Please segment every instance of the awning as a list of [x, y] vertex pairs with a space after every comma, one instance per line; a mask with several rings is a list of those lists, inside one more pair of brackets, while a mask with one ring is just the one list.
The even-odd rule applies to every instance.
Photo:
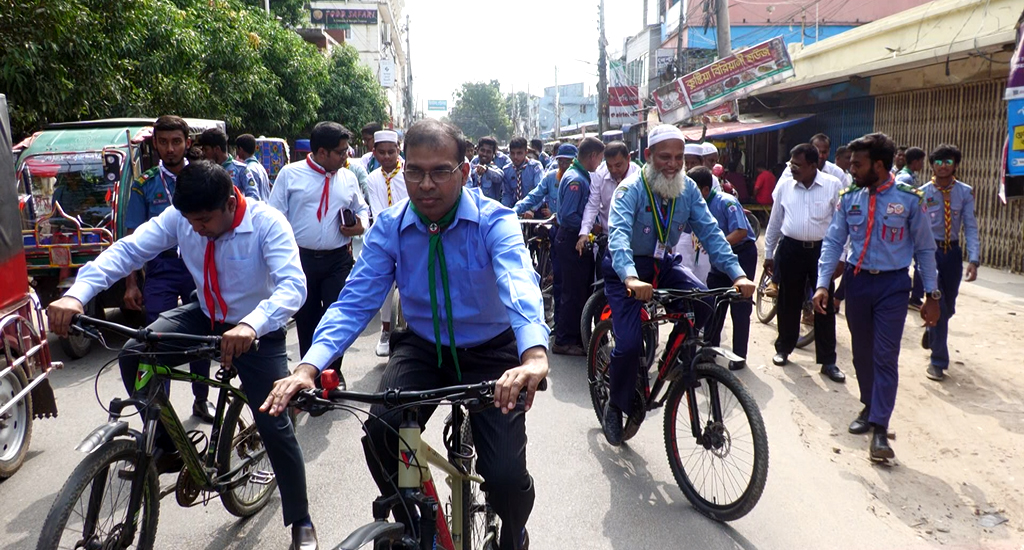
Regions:
[[[784, 119], [773, 116], [747, 116], [741, 115], [741, 120], [736, 122], [715, 123], [708, 125], [705, 139], [714, 139], [719, 140], [732, 138], [777, 130], [797, 124], [814, 116], [813, 114], [802, 114], [789, 117]], [[703, 127], [682, 128], [687, 139], [694, 140], [699, 140], [703, 131]]]

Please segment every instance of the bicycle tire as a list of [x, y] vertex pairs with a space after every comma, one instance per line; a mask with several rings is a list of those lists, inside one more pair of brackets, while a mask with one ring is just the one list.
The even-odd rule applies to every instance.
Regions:
[[[614, 348], [613, 341], [609, 341], [609, 337], [615, 339], [611, 320], [601, 321], [595, 328], [588, 350], [587, 360], [588, 372], [588, 382], [592, 403], [599, 423], [603, 423], [604, 409], [608, 399], [607, 395], [609, 382], [608, 373], [611, 353]], [[654, 364], [658, 334], [656, 325], [648, 324], [642, 324], [642, 337], [647, 370]], [[635, 430], [630, 430], [627, 422], [626, 431], [631, 431], [630, 437], [635, 434]]]
[[[486, 498], [477, 485], [471, 482], [462, 482], [463, 502], [466, 512], [463, 516], [462, 532], [464, 539], [463, 550], [497, 550], [498, 538], [500, 531], [500, 520], [487, 502]], [[473, 439], [470, 418], [466, 413], [460, 432], [464, 451], [473, 450]], [[473, 456], [467, 470], [477, 475], [475, 452]]]
[[745, 216], [751, 228], [752, 236], [754, 240], [758, 239], [761, 233], [761, 225], [760, 221], [753, 213], [748, 211], [749, 212], [745, 212]]
[[[252, 416], [248, 419], [242, 417], [246, 409], [252, 413], [245, 401], [233, 396], [225, 414], [217, 454], [218, 475], [223, 475], [234, 468], [232, 457], [236, 456], [244, 460], [248, 455], [265, 449]], [[249, 482], [220, 493], [221, 502], [226, 510], [237, 517], [249, 517], [261, 510], [269, 501], [277, 485], [276, 476], [271, 482], [263, 484]], [[247, 478], [262, 464], [266, 466], [259, 471], [267, 471], [274, 475], [268, 456], [264, 453], [263, 458], [238, 474]], [[245, 490], [252, 485], [260, 487], [254, 494]]]
[[815, 330], [812, 325], [807, 332], [800, 335], [795, 346], [802, 349], [814, 344], [815, 338]]
[[768, 284], [771, 278], [767, 271], [764, 271], [757, 287], [755, 308], [758, 319], [761, 323], [768, 324], [775, 318], [777, 312], [776, 299], [766, 296], [765, 292]]
[[[718, 387], [724, 386], [734, 395], [748, 422], [753, 449], [750, 477], [747, 485], [737, 499], [727, 504], [719, 504], [704, 498], [692, 483], [680, 456], [676, 425], [680, 417], [680, 406], [686, 396], [688, 405], [684, 413], [686, 422], [689, 423], [689, 401], [684, 383], [675, 382], [671, 387], [665, 410], [665, 443], [670, 464], [675, 480], [686, 497], [699, 512], [716, 521], [734, 521], [744, 516], [752, 510], [762, 495], [766, 483], [768, 467], [768, 442], [762, 417], [754, 399], [735, 375], [713, 363], [701, 363], [696, 366], [696, 381], [699, 387], [713, 387], [708, 382], [713, 380]], [[728, 447], [725, 452], [730, 455], [735, 452], [734, 443], [737, 436], [726, 429]], [[707, 421], [708, 415], [702, 413], [703, 429], [708, 430]], [[723, 452], [721, 447], [714, 449], [704, 449], [709, 452]], [[685, 437], [692, 437], [690, 430], [683, 430]], [[724, 397], [719, 395], [720, 404]]]
[[588, 298], [585, 304], [581, 318], [581, 334], [584, 345], [588, 350], [595, 326], [602, 320], [601, 317], [603, 310], [608, 303], [604, 288], [600, 287], [593, 292]]
[[[104, 444], [85, 457], [74, 470], [58, 494], [45, 519], [36, 550], [54, 550], [61, 548], [60, 543], [75, 506], [101, 473], [109, 470], [112, 466], [122, 461], [135, 466], [138, 449], [135, 441], [127, 439], [115, 439]], [[154, 547], [159, 510], [159, 479], [152, 461], [145, 476], [146, 487], [144, 488], [142, 518], [136, 531], [138, 543], [135, 547], [139, 550], [148, 550]], [[132, 480], [119, 476], [130, 488]], [[117, 492], [128, 498], [130, 490]], [[131, 515], [126, 510], [121, 525]]]

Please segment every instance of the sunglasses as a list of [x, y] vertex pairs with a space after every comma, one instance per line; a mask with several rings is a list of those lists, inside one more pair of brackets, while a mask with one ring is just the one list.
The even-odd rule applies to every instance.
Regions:
[[937, 166], [941, 166], [944, 164], [947, 166], [953, 166], [954, 164], [954, 160], [952, 159], [938, 159], [934, 161], [933, 162], [934, 166], [939, 167]]

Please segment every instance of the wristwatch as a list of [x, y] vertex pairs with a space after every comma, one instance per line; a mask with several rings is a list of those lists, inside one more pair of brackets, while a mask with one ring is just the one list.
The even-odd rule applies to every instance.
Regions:
[[935, 300], [937, 300], [941, 299], [942, 295], [941, 290], [937, 289], [935, 289], [929, 293], [929, 297]]

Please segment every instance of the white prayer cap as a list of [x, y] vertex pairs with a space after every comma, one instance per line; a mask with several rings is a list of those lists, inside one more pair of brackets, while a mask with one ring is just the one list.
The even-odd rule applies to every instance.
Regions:
[[382, 130], [374, 133], [374, 143], [380, 143], [389, 142], [397, 144], [398, 142], [398, 136], [397, 132], [388, 130]]
[[648, 146], [652, 147], [657, 144], [669, 140], [674, 140], [685, 141], [684, 136], [680, 129], [675, 126], [668, 124], [663, 124], [655, 127], [649, 132], [648, 139]]
[[703, 150], [703, 155], [705, 156], [719, 153], [717, 147], [713, 144], [709, 142], [705, 142], [702, 144]]
[[690, 155], [703, 157], [704, 153], [704, 149], [701, 143], [687, 143], [684, 148], [684, 155]]

